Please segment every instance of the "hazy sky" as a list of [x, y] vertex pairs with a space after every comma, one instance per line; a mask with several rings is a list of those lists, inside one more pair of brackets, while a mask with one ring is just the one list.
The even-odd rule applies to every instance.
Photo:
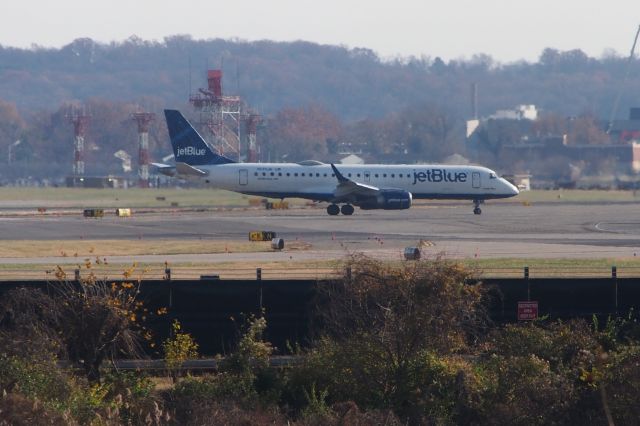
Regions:
[[608, 48], [627, 56], [640, 20], [640, 1], [636, 0], [421, 0], [170, 0], [2, 0], [0, 11], [0, 45], [29, 48], [32, 44], [49, 47], [61, 47], [76, 38], [89, 37], [100, 42], [121, 41], [133, 35], [149, 40], [160, 40], [169, 35], [188, 34], [198, 39], [221, 38], [237, 38], [251, 41], [265, 39], [280, 41], [306, 40], [320, 43], [370, 48], [383, 57], [416, 55], [439, 56], [446, 60], [471, 57], [474, 53], [487, 53], [502, 63], [522, 59], [536, 61], [543, 49], [549, 47], [565, 50], [579, 48], [591, 56], [599, 57]]

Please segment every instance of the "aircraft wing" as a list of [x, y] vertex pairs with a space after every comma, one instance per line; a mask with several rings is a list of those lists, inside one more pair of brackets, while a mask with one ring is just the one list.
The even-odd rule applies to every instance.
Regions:
[[380, 188], [374, 186], [361, 183], [352, 180], [342, 175], [336, 167], [332, 163], [331, 166], [339, 182], [334, 192], [335, 201], [342, 201], [353, 202], [362, 198], [370, 198], [380, 193]]

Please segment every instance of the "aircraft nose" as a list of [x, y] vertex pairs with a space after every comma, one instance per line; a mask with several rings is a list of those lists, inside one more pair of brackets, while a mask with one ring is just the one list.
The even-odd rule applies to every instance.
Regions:
[[517, 187], [511, 183], [504, 179], [503, 180], [503, 181], [506, 187], [506, 189], [510, 196], [515, 196], [519, 194], [519, 191]]

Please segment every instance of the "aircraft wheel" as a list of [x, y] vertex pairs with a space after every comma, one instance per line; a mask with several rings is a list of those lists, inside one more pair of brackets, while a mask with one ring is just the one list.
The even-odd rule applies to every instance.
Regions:
[[352, 215], [354, 212], [354, 208], [352, 205], [346, 204], [341, 207], [341, 213], [344, 215]]
[[327, 213], [334, 216], [339, 214], [340, 213], [340, 209], [338, 205], [334, 204], [330, 204], [327, 208]]
[[476, 215], [480, 215], [482, 212], [480, 208], [479, 207], [475, 207], [477, 208], [474, 208], [473, 213]]

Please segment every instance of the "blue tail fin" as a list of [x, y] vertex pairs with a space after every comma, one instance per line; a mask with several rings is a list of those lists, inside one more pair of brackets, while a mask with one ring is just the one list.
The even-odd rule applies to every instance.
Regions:
[[209, 165], [233, 163], [234, 161], [226, 157], [214, 153], [199, 134], [181, 113], [176, 110], [164, 110], [170, 138], [173, 148], [176, 162], [182, 162], [191, 165]]

